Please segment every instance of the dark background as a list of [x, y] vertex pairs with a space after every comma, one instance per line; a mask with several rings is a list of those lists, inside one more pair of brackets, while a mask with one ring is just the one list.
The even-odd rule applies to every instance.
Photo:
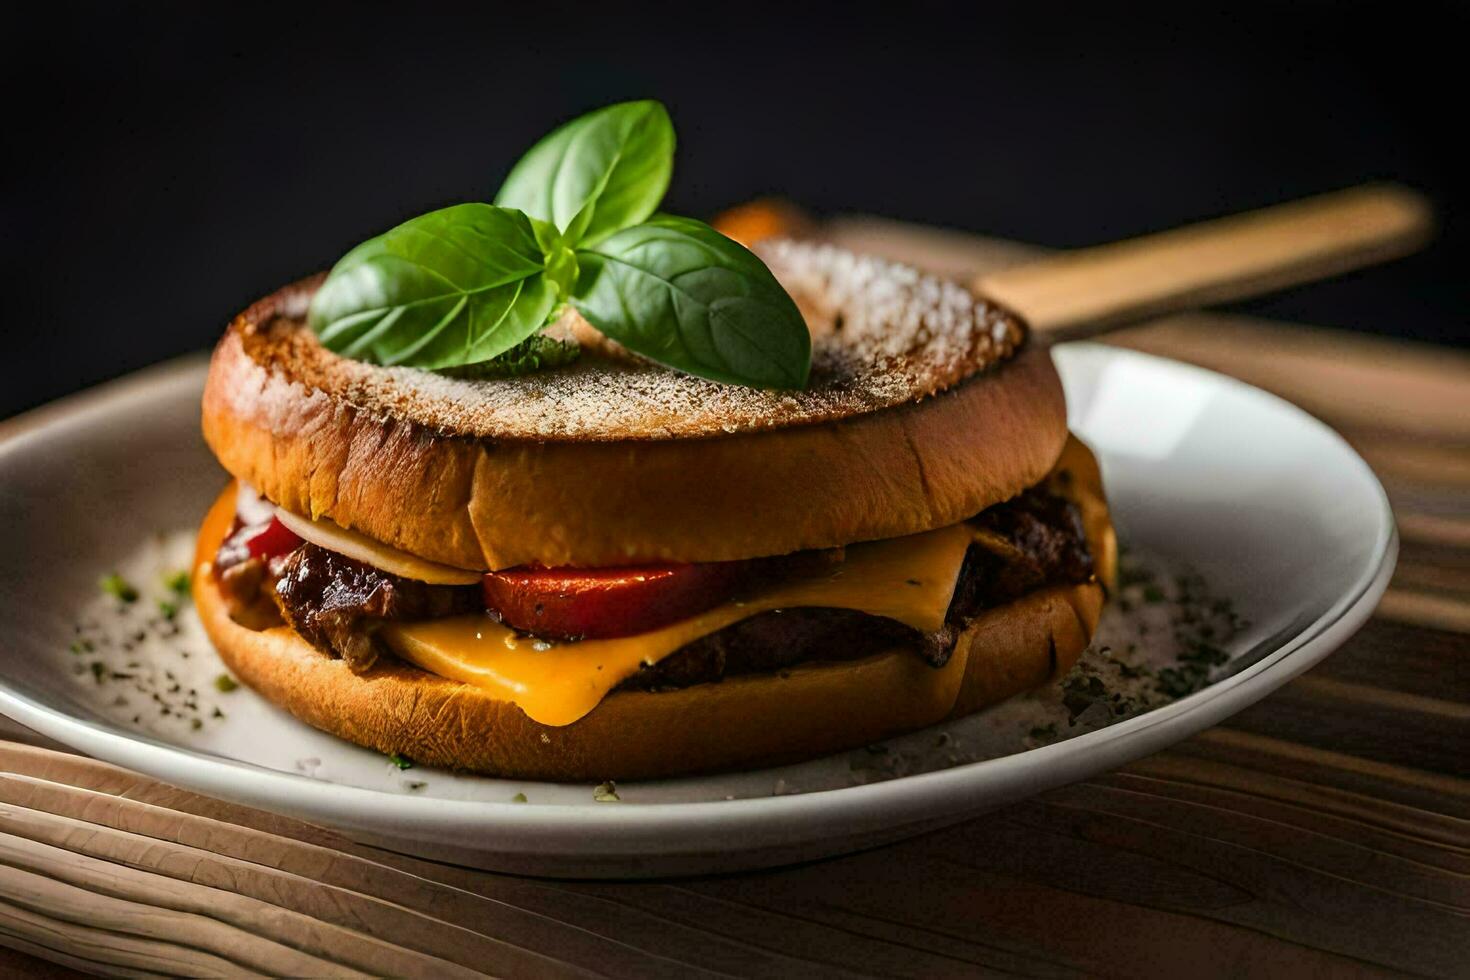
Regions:
[[1428, 192], [1444, 223], [1437, 242], [1422, 256], [1243, 306], [1260, 314], [1463, 345], [1470, 286], [1464, 271], [1465, 162], [1451, 147], [1463, 139], [1467, 18], [1458, 5], [1236, 4], [1217, 10], [1178, 5], [850, 6], [828, 9], [740, 4], [448, 6], [401, 2], [391, 5], [210, 7], [45, 4], [1, 31], [6, 115], [0, 249], [5, 301], [0, 416], [189, 349], [208, 347], [233, 312], [274, 287], [328, 265], [349, 246], [411, 215], [452, 202], [490, 197], [515, 156], [560, 119], [628, 97], [656, 97], [669, 104], [681, 141], [668, 209], [703, 216], [756, 195], [778, 192], [818, 211], [861, 210], [1063, 247], [1081, 246], [1384, 177]]

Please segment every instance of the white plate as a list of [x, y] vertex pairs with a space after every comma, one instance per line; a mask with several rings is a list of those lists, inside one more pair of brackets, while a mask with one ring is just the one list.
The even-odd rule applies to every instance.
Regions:
[[[1366, 464], [1329, 428], [1273, 396], [1208, 371], [1100, 345], [1076, 343], [1054, 352], [1067, 388], [1073, 428], [1099, 452], [1122, 539], [1137, 549], [1191, 565], [1251, 623], [1224, 645], [1231, 662], [1208, 688], [1149, 712], [1064, 740], [971, 763], [958, 751], [918, 774], [860, 768], [852, 753], [772, 771], [622, 785], [620, 804], [593, 801], [592, 787], [522, 783], [415, 769], [401, 773], [381, 757], [313, 731], [242, 690], [222, 695], [208, 684], [220, 668], [211, 651], [196, 646], [188, 663], [172, 662], [183, 689], [197, 688], [203, 725], [132, 714], [138, 706], [81, 672], [88, 658], [67, 652], [77, 622], [100, 616], [96, 582], [102, 571], [180, 561], [188, 534], [160, 543], [155, 532], [192, 528], [223, 481], [197, 434], [198, 399], [205, 366], [198, 358], [162, 366], [59, 403], [11, 425], [0, 449], [0, 522], [9, 540], [0, 562], [0, 711], [88, 754], [209, 794], [331, 825], [362, 839], [435, 857], [522, 873], [591, 876], [666, 874], [768, 866], [861, 848], [938, 827], [1158, 751], [1239, 711], [1322, 659], [1365, 621], [1387, 585], [1398, 547], [1385, 493]], [[912, 758], [905, 746], [982, 742], [1032, 708], [1024, 699], [947, 728], [895, 741], [895, 758]], [[195, 642], [187, 612], [178, 641]], [[148, 642], [126, 656], [157, 657]], [[228, 706], [225, 720], [212, 718], [214, 705]]]

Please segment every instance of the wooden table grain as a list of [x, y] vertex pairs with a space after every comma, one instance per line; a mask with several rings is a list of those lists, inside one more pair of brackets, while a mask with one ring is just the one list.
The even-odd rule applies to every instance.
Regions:
[[[750, 874], [657, 881], [591, 883], [525, 879], [438, 864], [354, 843], [327, 829], [217, 801], [77, 755], [7, 723], [0, 730], [0, 944], [0, 969], [8, 974], [395, 976], [977, 975], [1134, 976], [1470, 975], [1470, 356], [1451, 351], [1232, 316], [1197, 314], [1126, 330], [1108, 341], [1210, 367], [1280, 394], [1335, 426], [1374, 467], [1390, 493], [1403, 542], [1398, 572], [1375, 618], [1323, 664], [1217, 728], [1125, 768], [908, 842], [806, 865]], [[836, 237], [968, 277], [1033, 254], [1026, 247], [863, 218], [835, 223]]]

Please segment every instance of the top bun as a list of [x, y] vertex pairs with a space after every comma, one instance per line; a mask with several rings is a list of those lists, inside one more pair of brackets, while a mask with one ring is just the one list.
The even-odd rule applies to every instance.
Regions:
[[1020, 319], [953, 284], [899, 265], [821, 245], [775, 241], [762, 246], [763, 256], [803, 311], [813, 332], [813, 371], [806, 391], [777, 392], [722, 385], [655, 367], [598, 338], [573, 318], [558, 326], [590, 342], [575, 365], [521, 377], [466, 380], [411, 368], [385, 368], [339, 357], [320, 347], [304, 320], [318, 278], [285, 288], [251, 306], [233, 322], [214, 352], [204, 395], [203, 434], [225, 468], [286, 509], [345, 526], [433, 561], [474, 569], [527, 564], [595, 566], [660, 561], [719, 561], [768, 555], [914, 533], [961, 520], [1036, 483], [1051, 469], [1066, 439], [1065, 403], [1046, 349], [1026, 345]]

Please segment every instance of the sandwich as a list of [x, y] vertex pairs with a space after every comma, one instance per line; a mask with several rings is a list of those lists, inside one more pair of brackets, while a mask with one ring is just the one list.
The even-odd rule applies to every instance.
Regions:
[[[633, 178], [617, 170], [639, 154], [662, 161], [667, 118], [656, 103], [626, 103], [574, 121], [540, 142], [512, 172], [497, 201], [359, 246], [332, 270], [259, 300], [231, 323], [213, 353], [202, 403], [203, 437], [231, 478], [198, 534], [193, 596], [209, 637], [236, 678], [308, 724], [363, 746], [429, 764], [510, 777], [560, 780], [655, 777], [783, 763], [850, 749], [964, 716], [1066, 674], [1091, 639], [1117, 559], [1097, 461], [1067, 429], [1064, 393], [1050, 357], [1017, 316], [949, 281], [816, 241], [764, 240], [752, 252], [698, 222], [653, 214], [668, 178], [647, 164]], [[463, 257], [502, 230], [536, 271], [465, 288]], [[621, 148], [580, 192], [539, 193], [548, 159], [614, 142]], [[489, 342], [477, 302], [500, 330], [526, 301], [524, 325]], [[617, 277], [658, 266], [657, 290]], [[516, 298], [493, 305], [510, 282]]]

